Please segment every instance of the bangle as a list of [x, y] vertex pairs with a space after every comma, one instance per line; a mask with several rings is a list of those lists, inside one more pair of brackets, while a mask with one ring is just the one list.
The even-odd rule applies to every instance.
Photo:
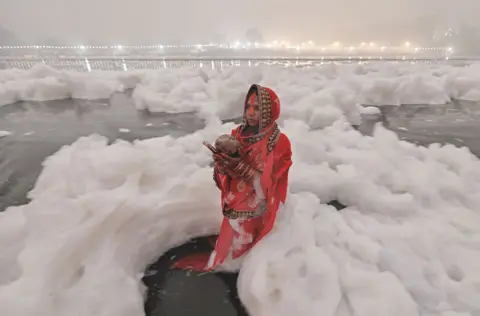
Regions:
[[233, 171], [237, 174], [241, 176], [243, 178], [247, 180], [250, 180], [255, 174], [255, 170], [250, 166], [242, 161], [240, 161], [234, 169]]
[[255, 170], [249, 166], [247, 166], [247, 168], [243, 173], [242, 175], [245, 179], [250, 180], [255, 174]]
[[250, 171], [248, 175], [248, 179], [249, 179], [253, 178], [256, 173], [256, 171], [252, 168], [250, 168]]
[[234, 169], [235, 172], [241, 174], [243, 173], [248, 166], [242, 161], [240, 161]]

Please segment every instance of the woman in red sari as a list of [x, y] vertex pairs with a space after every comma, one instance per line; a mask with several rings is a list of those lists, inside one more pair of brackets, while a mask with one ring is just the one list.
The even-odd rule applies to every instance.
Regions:
[[224, 217], [214, 251], [208, 256], [190, 256], [176, 263], [174, 267], [205, 271], [212, 271], [227, 259], [237, 259], [247, 252], [273, 228], [279, 206], [286, 201], [289, 168], [292, 164], [291, 157], [291, 146], [288, 137], [280, 131], [276, 123], [280, 113], [280, 101], [277, 95], [271, 89], [257, 85], [252, 85], [247, 94], [244, 108], [243, 123], [231, 132], [232, 136], [242, 144], [238, 157], [233, 157], [222, 154], [214, 154], [214, 180], [217, 186], [221, 191], [221, 204]]

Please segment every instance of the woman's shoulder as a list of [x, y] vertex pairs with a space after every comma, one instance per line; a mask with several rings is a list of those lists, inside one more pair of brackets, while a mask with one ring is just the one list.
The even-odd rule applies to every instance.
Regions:
[[280, 132], [278, 137], [277, 144], [279, 144], [290, 147], [290, 140], [287, 135], [281, 132]]
[[291, 152], [291, 144], [289, 139], [287, 135], [283, 133], [279, 133], [279, 135], [277, 141], [275, 145], [274, 150], [277, 153], [275, 154], [283, 155], [284, 153]]

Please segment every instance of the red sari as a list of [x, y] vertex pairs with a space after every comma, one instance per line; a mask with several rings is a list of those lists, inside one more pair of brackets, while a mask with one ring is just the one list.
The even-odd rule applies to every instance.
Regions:
[[244, 123], [233, 130], [231, 134], [242, 143], [242, 160], [260, 172], [252, 181], [247, 181], [240, 178], [233, 178], [220, 172], [217, 165], [214, 169], [214, 179], [221, 192], [221, 203], [224, 217], [214, 251], [209, 255], [200, 255], [187, 257], [177, 262], [174, 266], [178, 268], [187, 268], [202, 271], [211, 271], [224, 262], [227, 258], [236, 259], [244, 254], [266, 235], [270, 232], [273, 227], [280, 203], [285, 203], [288, 183], [288, 172], [291, 165], [291, 146], [288, 137], [280, 131], [276, 123], [280, 113], [280, 102], [278, 97], [271, 89], [257, 85], [253, 85], [247, 94], [247, 101], [251, 94], [257, 93], [260, 114], [258, 132], [257, 134], [247, 135], [246, 130], [247, 124], [245, 111], [248, 104], [246, 100], [244, 111]]

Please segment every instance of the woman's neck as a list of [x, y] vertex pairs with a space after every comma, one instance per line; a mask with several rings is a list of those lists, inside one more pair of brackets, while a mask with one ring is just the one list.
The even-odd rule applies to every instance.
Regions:
[[243, 130], [242, 133], [244, 136], [249, 136], [253, 135], [258, 134], [258, 126], [251, 126], [247, 124]]

